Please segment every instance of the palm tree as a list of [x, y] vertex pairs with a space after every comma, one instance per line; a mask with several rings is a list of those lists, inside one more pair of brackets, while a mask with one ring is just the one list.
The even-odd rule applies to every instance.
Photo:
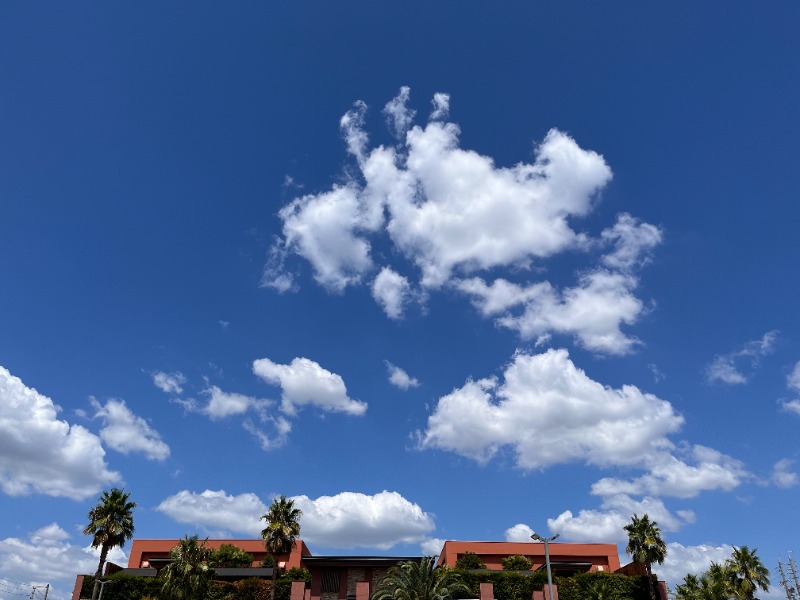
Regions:
[[278, 555], [290, 553], [300, 532], [300, 525], [298, 520], [302, 515], [302, 511], [294, 507], [294, 502], [283, 495], [273, 501], [267, 513], [260, 518], [268, 523], [261, 533], [267, 552], [272, 556], [274, 561], [270, 594], [270, 600], [274, 600], [278, 566]]
[[683, 583], [676, 586], [675, 592], [674, 596], [675, 600], [701, 600], [701, 579], [693, 574], [687, 574], [684, 578]]
[[654, 587], [652, 579], [652, 571], [651, 566], [653, 562], [663, 564], [666, 557], [666, 546], [661, 536], [661, 532], [655, 521], [651, 521], [648, 515], [644, 514], [640, 519], [635, 513], [630, 523], [624, 527], [628, 535], [628, 544], [625, 551], [632, 556], [634, 561], [645, 565], [648, 577], [651, 599], [656, 600]]
[[449, 600], [455, 593], [466, 592], [470, 589], [461, 579], [460, 575], [451, 569], [445, 568], [435, 568], [434, 557], [423, 557], [420, 562], [411, 561], [401, 562], [389, 569], [386, 575], [380, 582], [371, 596], [371, 600]]
[[201, 544], [196, 535], [191, 537], [187, 535], [170, 552], [171, 562], [162, 570], [161, 575], [164, 579], [162, 586], [162, 595], [166, 598], [178, 600], [198, 600], [204, 598], [207, 594], [215, 572], [208, 564], [209, 551], [205, 545], [205, 540]]
[[746, 545], [739, 547], [734, 547], [731, 558], [726, 561], [726, 565], [730, 572], [730, 579], [733, 595], [739, 600], [754, 600], [756, 587], [766, 592], [770, 590], [769, 571], [760, 560], [756, 553], [757, 549], [750, 550]]
[[99, 499], [98, 504], [88, 512], [89, 524], [84, 528], [83, 534], [93, 536], [91, 546], [95, 548], [100, 548], [100, 558], [94, 581], [92, 600], [97, 600], [103, 568], [110, 549], [123, 546], [127, 540], [132, 538], [134, 532], [133, 513], [137, 503], [129, 501], [130, 493], [125, 493], [122, 489], [114, 488], [109, 491], [104, 491]]

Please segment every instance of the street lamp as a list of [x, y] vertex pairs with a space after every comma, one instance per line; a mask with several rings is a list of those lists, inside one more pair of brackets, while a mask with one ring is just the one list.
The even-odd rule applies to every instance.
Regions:
[[553, 600], [553, 587], [550, 561], [549, 554], [549, 542], [551, 542], [558, 538], [560, 534], [556, 534], [550, 538], [545, 538], [534, 532], [531, 536], [532, 540], [543, 542], [545, 550], [545, 558], [547, 574], [548, 578], [549, 600]]
[[107, 580], [103, 581], [102, 580], [98, 582], [100, 586], [100, 591], [98, 596], [98, 600], [102, 600], [102, 596], [104, 587], [106, 584], [111, 583], [111, 580]]

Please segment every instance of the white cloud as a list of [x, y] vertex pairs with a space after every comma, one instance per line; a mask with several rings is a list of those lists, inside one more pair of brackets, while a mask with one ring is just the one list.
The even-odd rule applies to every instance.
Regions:
[[330, 412], [342, 412], [353, 415], [363, 415], [367, 409], [367, 404], [349, 397], [342, 377], [323, 368], [317, 363], [306, 358], [297, 357], [288, 365], [277, 364], [266, 358], [254, 360], [253, 372], [268, 383], [282, 387], [281, 411], [291, 416], [295, 415], [298, 409], [308, 405]]
[[205, 531], [219, 532], [223, 535], [229, 532], [258, 537], [264, 525], [260, 520], [261, 516], [266, 513], [267, 507], [255, 494], [249, 493], [230, 495], [223, 490], [216, 491], [208, 490], [198, 494], [184, 490], [163, 500], [156, 509], [178, 522], [198, 527]]
[[796, 413], [794, 414], [800, 415], [800, 399], [796, 399], [790, 401], [784, 402], [782, 405], [785, 410], [789, 412]]
[[[486, 316], [501, 313], [497, 324], [517, 331], [522, 339], [542, 338], [551, 332], [573, 335], [582, 346], [590, 350], [615, 354], [627, 354], [639, 343], [636, 339], [621, 332], [621, 325], [635, 323], [644, 311], [644, 304], [632, 293], [638, 284], [637, 278], [628, 274], [600, 269], [581, 275], [578, 286], [558, 291], [548, 281], [522, 286], [500, 279], [488, 285], [477, 277], [456, 283], [458, 289], [472, 296], [476, 307]], [[511, 314], [508, 310], [519, 305], [525, 306], [520, 314]]]
[[647, 263], [651, 260], [651, 251], [662, 241], [663, 233], [659, 227], [643, 222], [626, 213], [618, 215], [616, 224], [611, 228], [604, 230], [601, 235], [602, 241], [613, 246], [614, 250], [602, 258], [603, 263], [608, 267], [622, 271], [627, 271]]
[[509, 542], [531, 542], [531, 537], [535, 531], [525, 524], [520, 523], [513, 526], [505, 531], [505, 540]]
[[418, 387], [420, 384], [416, 378], [409, 376], [407, 372], [388, 361], [384, 361], [388, 370], [390, 383], [403, 390], [407, 390], [413, 387]]
[[288, 439], [288, 434], [291, 432], [292, 426], [291, 422], [279, 415], [276, 419], [266, 419], [271, 422], [274, 430], [273, 434], [268, 433], [254, 423], [249, 419], [245, 420], [243, 424], [244, 429], [256, 438], [263, 450], [272, 450], [280, 447], [284, 445]]
[[599, 510], [580, 510], [577, 516], [567, 509], [555, 518], [546, 520], [551, 533], [560, 533], [565, 539], [586, 542], [613, 542], [624, 543], [627, 538], [623, 527], [629, 523], [633, 514], [648, 514], [663, 531], [676, 531], [683, 525], [694, 521], [693, 513], [686, 511], [674, 514], [669, 511], [660, 499], [651, 497], [636, 500], [625, 494], [618, 494], [604, 499]]
[[693, 546], [685, 546], [679, 543], [668, 543], [666, 557], [663, 565], [654, 565], [654, 572], [672, 588], [681, 583], [687, 574], [700, 575], [708, 569], [712, 562], [722, 564], [729, 558], [733, 550], [733, 546], [725, 544], [718, 546], [704, 544]]
[[421, 447], [451, 451], [483, 463], [489, 460], [503, 447], [509, 447], [514, 451], [518, 468], [527, 470], [576, 461], [599, 465], [638, 465], [645, 456], [672, 445], [665, 436], [678, 430], [684, 422], [669, 403], [630, 385], [615, 390], [592, 380], [572, 363], [566, 350], [550, 350], [537, 356], [518, 352], [504, 371], [502, 384], [493, 378], [471, 381], [440, 399], [428, 420], [427, 429], [417, 435]]
[[800, 360], [795, 365], [791, 373], [787, 377], [787, 387], [792, 390], [800, 392]]
[[398, 140], [402, 140], [412, 124], [416, 113], [408, 107], [408, 103], [410, 96], [410, 88], [407, 86], [403, 86], [396, 97], [389, 101], [384, 107], [383, 112], [386, 116], [389, 129]]
[[372, 294], [377, 303], [381, 306], [388, 317], [397, 320], [403, 317], [405, 306], [411, 296], [409, 280], [388, 267], [383, 267], [372, 283]]
[[103, 420], [104, 425], [100, 432], [100, 438], [111, 448], [126, 455], [132, 452], [141, 452], [150, 460], [164, 460], [170, 455], [170, 447], [161, 440], [160, 435], [142, 418], [133, 414], [123, 400], [109, 399], [103, 406], [96, 400], [92, 398], [92, 404], [96, 410], [95, 417]]
[[420, 545], [420, 549], [423, 556], [429, 556], [438, 557], [440, 554], [446, 540], [438, 538], [427, 538]]
[[[292, 277], [283, 271], [287, 252], [297, 254], [310, 262], [316, 281], [335, 293], [360, 282], [375, 269], [371, 252], [373, 238], [388, 236], [397, 255], [409, 261], [419, 269], [419, 284], [424, 291], [436, 290], [458, 278], [501, 267], [527, 269], [532, 263], [571, 249], [589, 250], [611, 248], [594, 270], [583, 273], [578, 286], [558, 291], [546, 282], [521, 287], [512, 304], [526, 303], [526, 292], [538, 290], [523, 316], [504, 315], [504, 324], [520, 332], [523, 337], [541, 337], [552, 331], [574, 335], [589, 349], [620, 354], [629, 351], [637, 341], [619, 332], [620, 325], [636, 322], [645, 305], [633, 295], [638, 283], [631, 270], [648, 262], [653, 248], [662, 241], [662, 230], [624, 213], [594, 241], [571, 228], [570, 219], [591, 212], [595, 195], [611, 180], [611, 171], [600, 154], [580, 148], [572, 138], [554, 128], [535, 150], [535, 161], [507, 167], [496, 166], [492, 158], [459, 147], [459, 127], [444, 120], [449, 110], [449, 95], [441, 93], [434, 95], [431, 119], [424, 127], [412, 125], [414, 113], [408, 106], [410, 91], [406, 86], [384, 109], [390, 128], [400, 141], [396, 147], [371, 147], [364, 126], [366, 104], [359, 102], [341, 118], [340, 126], [350, 155], [357, 161], [357, 174], [323, 192], [296, 197], [278, 213], [283, 222], [283, 237], [274, 243], [262, 283], [282, 291], [292, 285]], [[413, 282], [385, 266], [373, 283], [373, 295], [391, 318], [399, 318]]]
[[322, 496], [313, 500], [304, 495], [293, 497], [295, 507], [304, 511], [300, 521], [304, 540], [314, 545], [332, 548], [343, 548], [366, 547], [384, 550], [401, 543], [411, 543], [422, 542], [435, 527], [432, 515], [423, 511], [420, 506], [404, 498], [397, 492], [384, 491], [374, 495], [351, 492], [343, 492], [333, 496]]
[[731, 385], [746, 384], [750, 377], [742, 371], [746, 367], [751, 371], [758, 367], [760, 359], [772, 353], [778, 336], [778, 331], [774, 330], [766, 333], [759, 339], [746, 342], [742, 347], [727, 354], [715, 356], [713, 360], [708, 364], [705, 371], [706, 377], [709, 382], [719, 382]]
[[449, 94], [439, 92], [434, 94], [431, 102], [433, 109], [430, 116], [430, 120], [441, 120], [446, 119], [449, 115], [449, 108], [450, 98]]
[[639, 495], [670, 496], [682, 498], [694, 497], [702, 491], [719, 490], [729, 491], [740, 485], [742, 481], [751, 476], [740, 461], [707, 447], [696, 445], [686, 452], [695, 464], [691, 465], [680, 458], [666, 452], [656, 452], [646, 457], [645, 461], [649, 473], [631, 481], [626, 481], [614, 478], [604, 478], [592, 485], [592, 494], [606, 496], [622, 493]]
[[215, 386], [211, 386], [205, 392], [209, 397], [208, 403], [201, 411], [213, 419], [219, 419], [235, 415], [239, 415], [247, 413], [250, 409], [261, 410], [270, 405], [270, 401], [257, 398], [237, 393], [226, 392]]
[[72, 425], [57, 418], [60, 408], [49, 398], [26, 386], [6, 369], [0, 366], [0, 464], [0, 489], [8, 495], [25, 495], [33, 493], [82, 499], [94, 494], [104, 486], [121, 481], [120, 475], [108, 469], [105, 459], [105, 452], [98, 437], [79, 425]]
[[184, 374], [180, 372], [168, 373], [159, 371], [152, 374], [154, 384], [162, 391], [169, 394], [180, 394], [184, 391], [182, 386], [186, 383], [186, 378]]
[[[82, 547], [69, 543], [69, 534], [56, 523], [51, 523], [31, 533], [25, 538], [10, 537], [0, 540], [0, 571], [6, 579], [2, 582], [6, 585], [0, 592], [0, 597], [8, 597], [29, 596], [33, 585], [42, 586], [49, 583], [51, 597], [62, 598], [69, 597], [75, 582], [76, 573], [85, 574], [94, 573], [97, 567], [99, 558], [99, 550], [88, 547]], [[123, 550], [115, 548], [110, 551], [108, 560], [122, 566], [127, 565], [127, 557]]]
[[800, 482], [800, 478], [797, 473], [792, 470], [793, 461], [785, 458], [778, 461], [774, 464], [771, 480], [774, 485], [780, 488], [787, 489], [795, 486]]

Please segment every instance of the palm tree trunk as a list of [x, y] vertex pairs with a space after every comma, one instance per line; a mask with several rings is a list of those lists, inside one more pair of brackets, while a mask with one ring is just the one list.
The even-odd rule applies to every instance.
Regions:
[[646, 563], [647, 571], [648, 583], [650, 592], [651, 600], [656, 600], [655, 589], [654, 589], [652, 573], [651, 567], [650, 563]]
[[100, 579], [102, 575], [103, 567], [106, 561], [107, 555], [109, 550], [109, 546], [104, 543], [101, 547], [100, 559], [97, 570], [95, 576], [92, 596], [92, 600], [97, 600], [100, 588]]
[[278, 564], [278, 560], [277, 555], [273, 555], [273, 560], [272, 583], [270, 591], [270, 600], [274, 600], [275, 596], [275, 589], [277, 578]]

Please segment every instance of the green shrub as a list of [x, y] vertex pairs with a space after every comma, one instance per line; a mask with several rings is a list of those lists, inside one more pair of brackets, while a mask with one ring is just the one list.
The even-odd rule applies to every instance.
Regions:
[[533, 562], [527, 557], [518, 554], [506, 557], [502, 559], [503, 570], [510, 571], [521, 571], [530, 570]]
[[486, 569], [486, 565], [476, 553], [467, 551], [459, 556], [455, 564], [455, 569], [465, 570]]

